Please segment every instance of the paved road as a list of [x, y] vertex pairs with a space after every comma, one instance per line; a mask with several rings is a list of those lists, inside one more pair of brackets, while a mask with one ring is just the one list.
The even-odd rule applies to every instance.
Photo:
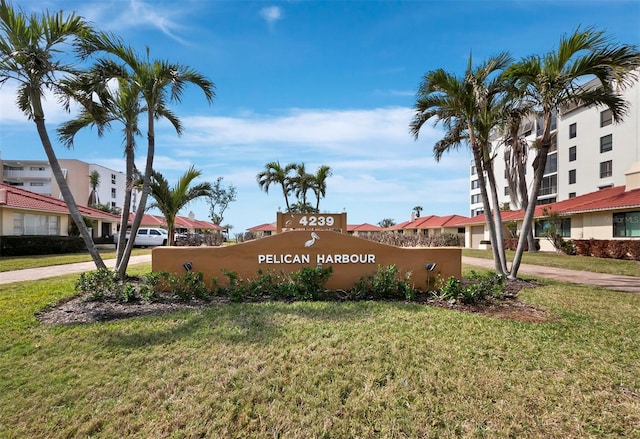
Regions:
[[[65, 274], [77, 273], [94, 270], [95, 266], [94, 262], [77, 263], [28, 269], [5, 272], [0, 273], [0, 284], [4, 284], [29, 280], [36, 280], [58, 276]], [[151, 261], [151, 254], [145, 255], [131, 256], [129, 265]], [[115, 265], [115, 259], [108, 259], [104, 261], [107, 268], [113, 268]]]
[[[544, 266], [525, 264], [521, 264], [518, 273], [520, 275], [524, 274], [532, 276], [580, 284], [603, 287], [611, 290], [640, 293], [640, 277], [627, 276], [623, 275], [614, 275], [556, 268]], [[495, 269], [494, 260], [468, 257], [463, 256], [462, 259], [463, 264], [492, 269]]]
[[[562, 269], [544, 266], [522, 264], [518, 273], [538, 277], [552, 279], [580, 284], [598, 286], [613, 290], [640, 293], [640, 278], [636, 277], [620, 275], [613, 275]], [[96, 267], [92, 261], [66, 265], [37, 268], [6, 272], [0, 273], [0, 284], [40, 279], [58, 276], [63, 274], [76, 273], [92, 270]], [[492, 269], [494, 268], [493, 260], [467, 257], [463, 256], [462, 260], [463, 264]], [[130, 264], [142, 263], [151, 261], [151, 254], [131, 257]], [[109, 269], [115, 266], [115, 259], [104, 260]]]

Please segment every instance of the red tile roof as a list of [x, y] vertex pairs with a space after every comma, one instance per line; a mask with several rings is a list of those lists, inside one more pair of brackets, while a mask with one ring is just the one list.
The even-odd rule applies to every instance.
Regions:
[[[192, 220], [187, 217], [180, 216], [176, 216], [176, 227], [191, 229], [189, 228], [197, 229], [222, 230], [222, 227], [206, 221], [198, 220]], [[141, 224], [142, 226], [161, 227], [166, 228], [166, 222], [164, 217], [158, 215], [144, 214]], [[130, 213], [128, 224], [132, 223], [135, 215], [134, 213]]]
[[269, 231], [274, 232], [278, 229], [277, 228], [275, 223], [263, 223], [265, 224], [258, 225], [247, 229], [247, 231], [256, 232], [258, 232], [263, 231], [261, 232]]
[[[560, 215], [567, 215], [598, 211], [607, 211], [634, 208], [640, 208], [640, 189], [636, 189], [625, 191], [626, 186], [618, 186], [603, 189], [576, 197], [549, 204], [536, 206], [534, 217], [540, 218], [545, 216], [542, 210], [547, 209]], [[518, 220], [522, 220], [524, 216], [524, 210], [519, 210], [515, 211], [501, 211], [502, 221]], [[458, 221], [455, 225], [460, 225], [485, 224], [485, 215], [483, 214], [477, 216]]]
[[[49, 196], [39, 194], [2, 183], [0, 183], [0, 207], [4, 207], [48, 213], [69, 214], [69, 210], [64, 200], [57, 199]], [[94, 219], [99, 219], [109, 221], [119, 221], [119, 216], [99, 210], [83, 206], [78, 206], [82, 215]]]
[[364, 224], [352, 225], [347, 225], [347, 231], [350, 232], [377, 232], [385, 230], [381, 227], [367, 223], [362, 223]]

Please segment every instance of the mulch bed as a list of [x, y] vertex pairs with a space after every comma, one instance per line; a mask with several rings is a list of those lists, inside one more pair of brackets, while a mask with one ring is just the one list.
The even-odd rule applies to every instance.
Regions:
[[[40, 312], [37, 317], [43, 323], [52, 325], [69, 324], [84, 324], [130, 318], [151, 315], [158, 315], [176, 311], [205, 309], [213, 305], [229, 303], [229, 298], [215, 297], [208, 301], [196, 299], [185, 301], [168, 294], [161, 294], [158, 301], [151, 303], [139, 301], [128, 303], [122, 303], [112, 298], [106, 298], [102, 301], [91, 301], [88, 295], [81, 295], [70, 298]], [[559, 320], [556, 316], [544, 309], [518, 300], [518, 292], [523, 288], [534, 288], [541, 285], [535, 281], [518, 280], [507, 281], [505, 292], [505, 298], [501, 300], [491, 300], [481, 304], [462, 304], [438, 299], [426, 294], [420, 295], [415, 301], [426, 305], [457, 310], [463, 312], [477, 313], [493, 317], [533, 323], [541, 323]]]

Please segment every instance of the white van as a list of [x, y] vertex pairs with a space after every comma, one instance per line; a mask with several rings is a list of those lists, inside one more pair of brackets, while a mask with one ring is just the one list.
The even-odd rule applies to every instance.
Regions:
[[[168, 239], [168, 233], [165, 229], [159, 228], [140, 227], [137, 232], [134, 243], [134, 246], [166, 246]], [[119, 236], [116, 232], [114, 236], [114, 242], [117, 246]], [[126, 236], [127, 240], [130, 239], [130, 232], [128, 231]]]

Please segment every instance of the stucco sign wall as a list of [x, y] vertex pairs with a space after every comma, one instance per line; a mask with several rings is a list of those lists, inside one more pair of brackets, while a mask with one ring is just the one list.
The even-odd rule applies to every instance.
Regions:
[[185, 272], [185, 264], [190, 263], [191, 271], [200, 271], [207, 277], [215, 277], [222, 286], [227, 280], [222, 270], [234, 271], [243, 279], [256, 277], [258, 270], [265, 272], [269, 270], [291, 272], [299, 270], [303, 267], [332, 267], [333, 273], [326, 287], [332, 289], [350, 289], [361, 277], [374, 274], [378, 266], [396, 265], [401, 273], [411, 272], [411, 278], [418, 289], [433, 287], [438, 274], [444, 278], [461, 276], [461, 248], [403, 248], [391, 246], [331, 231], [306, 231], [291, 231], [252, 241], [225, 247], [157, 247], [152, 252], [152, 270], [181, 274]]

